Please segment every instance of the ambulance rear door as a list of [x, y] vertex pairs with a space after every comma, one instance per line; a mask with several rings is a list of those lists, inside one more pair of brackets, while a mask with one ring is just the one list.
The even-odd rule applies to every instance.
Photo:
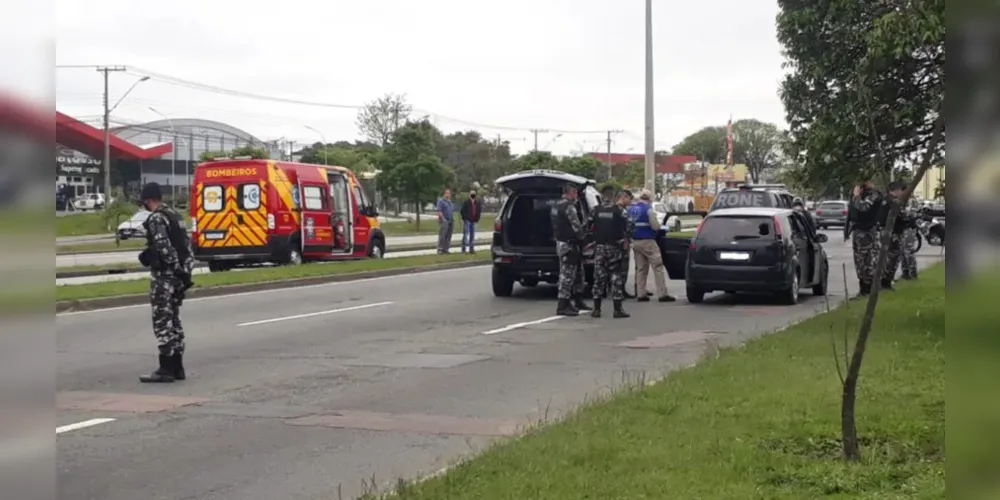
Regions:
[[298, 190], [301, 201], [301, 222], [300, 226], [303, 255], [330, 255], [334, 249], [332, 214], [329, 191], [330, 186], [323, 182], [302, 179], [299, 175]]

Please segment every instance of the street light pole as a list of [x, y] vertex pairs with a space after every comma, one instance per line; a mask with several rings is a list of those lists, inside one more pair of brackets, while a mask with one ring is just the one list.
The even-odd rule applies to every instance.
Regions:
[[654, 104], [653, 81], [653, 53], [652, 20], [652, 0], [646, 0], [645, 27], [645, 143], [645, 172], [644, 179], [646, 188], [653, 192], [655, 185], [655, 150], [654, 127]]
[[327, 142], [323, 133], [316, 129], [310, 126], [306, 125], [304, 127], [314, 132], [319, 135], [322, 141], [323, 145], [323, 153], [324, 165], [329, 165], [328, 158], [327, 146]]
[[103, 105], [104, 109], [103, 118], [103, 131], [104, 135], [103, 146], [104, 192], [106, 203], [110, 202], [111, 191], [110, 168], [110, 115], [121, 103], [137, 85], [149, 79], [149, 76], [144, 76], [135, 82], [133, 84], [112, 107], [110, 106], [109, 93], [109, 74], [112, 72], [123, 72], [127, 70], [124, 66], [98, 66], [97, 71], [103, 73], [103, 82], [104, 86], [103, 99]]

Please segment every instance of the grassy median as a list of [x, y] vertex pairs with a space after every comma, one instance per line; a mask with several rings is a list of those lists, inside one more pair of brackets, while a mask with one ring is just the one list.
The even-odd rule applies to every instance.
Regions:
[[[489, 261], [490, 257], [488, 252], [473, 254], [432, 255], [386, 259], [370, 259], [329, 263], [274, 267], [195, 275], [195, 288], [203, 288], [322, 276], [345, 274], [391, 269], [423, 267], [438, 264], [473, 261]], [[148, 293], [150, 283], [145, 279], [108, 282], [78, 285], [66, 285], [56, 286], [56, 301], [75, 300]]]
[[907, 498], [945, 498], [944, 460], [945, 316], [944, 266], [922, 272], [920, 282], [904, 283], [883, 295], [860, 381], [857, 420], [863, 445], [863, 462], [849, 465], [840, 457], [840, 389], [830, 337], [841, 343], [845, 325], [854, 336], [864, 304], [857, 302], [735, 349], [727, 349], [691, 369], [678, 372], [650, 387], [625, 391], [608, 400], [585, 407], [563, 421], [531, 432], [525, 437], [500, 444], [443, 475], [415, 485], [399, 487], [396, 499], [554, 500], [605, 499], [720, 499]]

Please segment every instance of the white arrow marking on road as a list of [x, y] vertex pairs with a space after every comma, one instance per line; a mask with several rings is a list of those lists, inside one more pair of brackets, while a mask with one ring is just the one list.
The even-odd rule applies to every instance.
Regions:
[[533, 325], [549, 322], [563, 318], [564, 316], [551, 316], [543, 319], [513, 324], [500, 328], [483, 332], [481, 333], [484, 335], [491, 335], [505, 332]]
[[269, 319], [243, 323], [236, 325], [240, 327], [257, 325], [289, 320], [306, 318], [337, 313], [359, 310], [390, 305], [395, 302], [381, 302], [379, 303], [375, 303], [336, 309], [311, 313]]
[[115, 421], [113, 418], [98, 418], [62, 426], [56, 428], [56, 434], [59, 434], [72, 431], [94, 426]]

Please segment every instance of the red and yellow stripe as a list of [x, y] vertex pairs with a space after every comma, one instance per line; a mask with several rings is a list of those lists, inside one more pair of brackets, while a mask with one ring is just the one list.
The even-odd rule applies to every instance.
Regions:
[[[267, 193], [265, 181], [257, 181], [260, 186], [260, 208], [252, 211], [240, 209], [237, 198], [238, 186], [232, 185], [225, 188], [225, 201], [223, 210], [216, 212], [206, 212], [203, 207], [203, 184], [199, 184], [196, 191], [198, 239], [196, 243], [199, 247], [211, 248], [255, 246], [265, 246], [267, 242]], [[210, 240], [205, 237], [205, 231], [226, 231], [225, 238], [218, 240]], [[243, 216], [243, 224], [238, 224], [238, 216]]]

